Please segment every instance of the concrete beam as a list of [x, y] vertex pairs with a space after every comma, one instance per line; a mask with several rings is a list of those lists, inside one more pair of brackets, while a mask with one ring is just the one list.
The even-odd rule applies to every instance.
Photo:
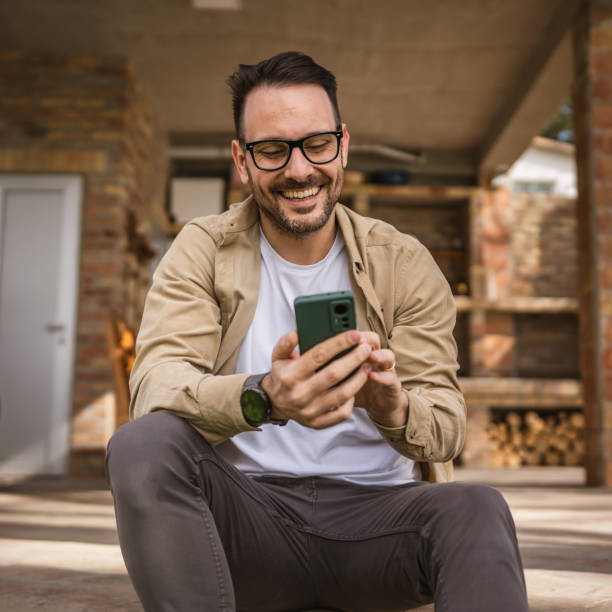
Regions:
[[490, 128], [481, 148], [478, 165], [480, 179], [486, 182], [506, 170], [524, 150], [554, 112], [565, 96], [569, 95], [572, 79], [572, 46], [570, 28], [579, 6], [579, 0], [569, 0], [561, 5], [552, 18], [547, 29], [542, 33], [541, 42], [527, 64], [515, 89], [515, 94], [500, 111], [496, 119]]

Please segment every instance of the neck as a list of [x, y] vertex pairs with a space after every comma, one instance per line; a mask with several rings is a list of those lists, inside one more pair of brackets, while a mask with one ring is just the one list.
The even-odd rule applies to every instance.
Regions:
[[325, 225], [320, 229], [312, 233], [297, 234], [284, 231], [279, 228], [264, 215], [260, 215], [261, 228], [266, 238], [275, 251], [287, 261], [300, 265], [310, 265], [322, 260], [330, 250], [334, 242], [337, 229], [335, 215], [332, 214]]

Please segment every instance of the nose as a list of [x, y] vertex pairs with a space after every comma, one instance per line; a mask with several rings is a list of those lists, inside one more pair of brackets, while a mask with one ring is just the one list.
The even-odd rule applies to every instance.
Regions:
[[295, 147], [292, 151], [288, 163], [283, 169], [286, 177], [298, 181], [302, 182], [312, 174], [313, 170], [312, 164], [307, 160], [299, 147]]

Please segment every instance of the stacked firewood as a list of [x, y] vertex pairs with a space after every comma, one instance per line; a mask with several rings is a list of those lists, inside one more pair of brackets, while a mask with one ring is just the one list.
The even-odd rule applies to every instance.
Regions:
[[543, 416], [534, 411], [529, 411], [523, 414], [513, 411], [508, 411], [501, 422], [489, 424], [488, 431], [491, 447], [491, 466], [496, 467], [518, 467], [522, 465], [564, 465], [575, 466], [584, 464], [585, 444], [584, 440], [585, 424], [584, 415], [578, 411], [569, 412], [563, 411]]

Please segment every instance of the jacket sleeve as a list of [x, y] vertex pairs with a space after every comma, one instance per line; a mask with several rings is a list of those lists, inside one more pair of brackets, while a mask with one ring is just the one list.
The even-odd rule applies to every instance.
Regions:
[[397, 372], [409, 402], [408, 420], [405, 427], [393, 429], [377, 425], [378, 429], [391, 446], [400, 453], [414, 460], [424, 462], [447, 462], [458, 456], [463, 447], [466, 427], [466, 409], [465, 402], [457, 381], [457, 349], [453, 334], [456, 317], [456, 305], [449, 286], [429, 252], [419, 242], [398, 263], [394, 304], [393, 326], [388, 339], [389, 347], [395, 354]]
[[152, 285], [147, 297], [136, 347], [136, 359], [130, 377], [130, 417], [135, 418], [157, 410], [168, 411], [189, 420], [212, 445], [240, 432], [253, 429], [243, 418], [239, 402], [240, 393], [247, 374], [221, 376], [212, 374], [222, 336], [221, 313], [214, 291], [214, 258], [216, 249], [213, 239], [198, 225], [187, 225], [178, 235], [155, 272]]

